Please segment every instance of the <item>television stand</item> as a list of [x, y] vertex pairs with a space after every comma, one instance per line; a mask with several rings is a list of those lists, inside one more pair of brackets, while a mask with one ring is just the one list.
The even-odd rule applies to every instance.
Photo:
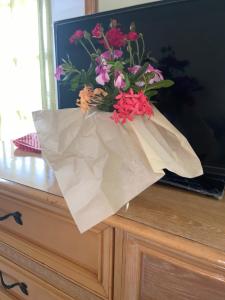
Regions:
[[217, 199], [222, 199], [224, 194], [225, 180], [224, 178], [214, 175], [205, 174], [201, 176], [194, 178], [191, 179], [178, 176], [175, 174], [168, 171], [165, 171], [166, 175], [159, 181], [163, 184], [169, 185], [192, 191], [209, 196], [213, 197]]

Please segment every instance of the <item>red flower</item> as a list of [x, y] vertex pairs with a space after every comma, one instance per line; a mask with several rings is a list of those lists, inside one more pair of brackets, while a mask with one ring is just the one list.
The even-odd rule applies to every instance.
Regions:
[[101, 38], [102, 36], [102, 30], [103, 32], [102, 27], [100, 23], [97, 23], [95, 27], [92, 31], [92, 36], [96, 38]]
[[84, 31], [80, 30], [76, 30], [73, 34], [69, 39], [70, 43], [72, 44], [77, 40], [82, 39], [84, 36]]
[[139, 115], [141, 116], [146, 115], [150, 117], [153, 113], [153, 109], [147, 98], [142, 91], [141, 91], [136, 94], [134, 92], [131, 88], [128, 92], [120, 92], [116, 99], [118, 99], [118, 101], [114, 106], [115, 109], [111, 118], [117, 123], [121, 121], [122, 124], [126, 123], [127, 120], [133, 121], [134, 116]]
[[130, 31], [126, 36], [127, 40], [134, 41], [138, 39], [138, 33], [134, 31]]
[[[125, 45], [125, 41], [126, 35], [121, 32], [120, 28], [114, 28], [114, 27], [110, 29], [106, 32], [106, 39], [107, 39], [110, 46], [115, 48], [119, 48]], [[105, 48], [108, 49], [108, 46], [106, 44], [104, 40], [100, 40], [100, 43], [103, 44], [104, 44]]]

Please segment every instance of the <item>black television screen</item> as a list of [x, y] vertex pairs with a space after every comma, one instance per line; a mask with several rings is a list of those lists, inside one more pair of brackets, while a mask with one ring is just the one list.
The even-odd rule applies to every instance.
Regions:
[[[111, 18], [117, 19], [124, 31], [128, 31], [131, 22], [135, 21], [137, 31], [144, 34], [147, 49], [151, 49], [153, 55], [158, 61], [158, 66], [168, 78], [174, 80], [175, 84], [172, 88], [161, 91], [157, 99], [157, 105], [160, 110], [187, 138], [199, 157], [207, 174], [219, 174], [225, 177], [225, 0], [173, 0], [171, 1], [160, 1], [132, 7], [56, 22], [54, 27], [55, 35], [56, 59], [57, 65], [61, 63], [61, 59], [69, 55], [72, 61], [76, 62], [78, 67], [85, 67], [87, 63], [87, 56], [80, 48], [70, 44], [68, 39], [76, 29], [85, 29], [89, 31], [100, 21], [106, 29]], [[59, 108], [74, 107], [76, 96], [65, 87], [58, 83], [58, 102]]]

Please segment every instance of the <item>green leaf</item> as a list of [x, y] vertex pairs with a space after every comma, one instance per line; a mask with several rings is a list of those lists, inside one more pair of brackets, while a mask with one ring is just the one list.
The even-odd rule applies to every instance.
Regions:
[[162, 88], [166, 88], [171, 87], [174, 83], [173, 81], [169, 80], [164, 80], [160, 81], [156, 83], [150, 85], [147, 89], [147, 91], [150, 90], [158, 89]]
[[81, 71], [80, 78], [81, 83], [86, 83], [87, 80], [85, 79], [87, 79], [86, 72], [83, 68]]
[[125, 91], [129, 89], [131, 85], [129, 78], [127, 74], [125, 74], [125, 83], [126, 85], [124, 89]]
[[62, 57], [62, 61], [64, 64], [68, 64], [68, 62], [63, 58]]
[[69, 57], [68, 55], [68, 60], [66, 60], [63, 58], [62, 60], [63, 64], [62, 65], [72, 68], [75, 68], [75, 65], [74, 67]]
[[137, 93], [142, 90], [142, 87], [140, 87], [133, 85], [135, 86], [132, 86], [133, 91], [136, 93]]
[[95, 74], [95, 65], [92, 63], [91, 63], [87, 72], [88, 76], [91, 76], [94, 72]]
[[158, 91], [150, 90], [146, 92], [145, 93], [148, 98], [150, 98], [158, 94]]
[[81, 80], [81, 75], [79, 74], [75, 76], [74, 76], [72, 80], [71, 81], [71, 90], [74, 91], [78, 88]]
[[147, 83], [150, 79], [151, 79], [155, 77], [155, 73], [153, 72], [149, 72], [151, 73], [146, 73], [144, 76], [146, 80]]
[[128, 59], [129, 58], [123, 60], [124, 65], [125, 64], [127, 64], [131, 61]]
[[122, 71], [124, 68], [123, 64], [119, 61], [116, 61], [114, 65], [114, 67], [117, 71], [118, 70]]
[[72, 74], [70, 73], [69, 73], [65, 75], [62, 80], [62, 81], [66, 82], [65, 81], [69, 80], [69, 78], [70, 78]]
[[114, 110], [113, 106], [116, 102], [115, 97], [117, 96], [114, 94], [108, 94], [105, 98], [104, 96], [104, 101], [100, 104], [97, 106], [99, 110], [105, 111], [108, 112], [112, 112]]
[[100, 56], [95, 53], [93, 53], [92, 52], [91, 57], [93, 60], [97, 58], [98, 57]]

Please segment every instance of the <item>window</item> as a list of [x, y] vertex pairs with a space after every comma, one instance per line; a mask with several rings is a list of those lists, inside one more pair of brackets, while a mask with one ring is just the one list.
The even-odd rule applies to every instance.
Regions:
[[50, 1], [26, 0], [0, 0], [0, 37], [1, 41], [0, 54], [0, 139], [5, 140], [15, 138], [34, 131], [31, 112], [37, 110], [44, 108], [52, 108], [55, 102], [54, 80], [51, 29]]

